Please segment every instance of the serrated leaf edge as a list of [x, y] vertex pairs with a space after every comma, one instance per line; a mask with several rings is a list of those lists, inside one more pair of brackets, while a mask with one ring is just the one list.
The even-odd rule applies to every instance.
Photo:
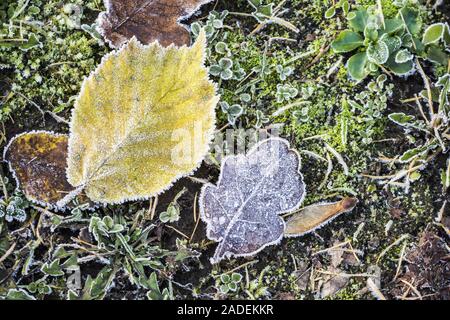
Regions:
[[[98, 16], [95, 22], [97, 25], [96, 29], [100, 34], [109, 46], [114, 49], [118, 49], [130, 42], [134, 37], [126, 41], [120, 46], [116, 46], [107, 38], [103, 28], [101, 28], [99, 22], [103, 19], [105, 19], [105, 15], [112, 10], [111, 0], [103, 0], [104, 5], [105, 7], [105, 11], [101, 12]], [[194, 15], [204, 5], [213, 1], [211, 0], [203, 0], [198, 6], [193, 9], [191, 13], [183, 16], [180, 16], [177, 20], [177, 24], [185, 29], [190, 32], [191, 31], [189, 26], [181, 23], [180, 22], [184, 20], [188, 19]], [[175, 46], [173, 43], [169, 46]], [[154, 41], [159, 43], [159, 40]], [[151, 45], [152, 43], [148, 44]], [[184, 47], [185, 45], [181, 46]]]
[[[120, 48], [109, 53], [102, 57], [100, 64], [89, 75], [85, 77], [71, 113], [71, 119], [69, 127], [68, 153], [67, 162], [67, 169], [69, 166], [69, 156], [72, 152], [71, 148], [73, 136], [73, 119], [78, 103], [78, 97], [84, 94], [88, 80], [97, 73], [111, 56], [117, 56], [126, 49], [129, 44], [133, 42], [141, 48], [146, 49], [155, 46], [159, 47], [163, 53], [175, 48], [175, 49], [190, 48], [191, 46], [183, 45], [181, 48], [173, 44], [167, 47], [162, 46], [159, 41], [155, 41], [147, 45], [142, 44], [136, 37], [132, 37], [129, 41], [123, 44]], [[196, 41], [201, 41], [202, 51], [201, 67], [206, 71], [206, 79], [209, 84], [213, 86], [215, 99], [216, 100], [214, 108], [210, 108], [212, 123], [209, 130], [205, 130], [207, 133], [207, 144], [210, 146], [213, 140], [216, 126], [216, 114], [215, 110], [217, 104], [220, 100], [220, 95], [217, 94], [218, 90], [217, 84], [211, 80], [208, 70], [209, 69], [205, 66], [207, 45], [206, 34], [203, 28], [192, 46], [197, 45]], [[156, 196], [170, 189], [179, 179], [192, 175], [200, 167], [206, 156], [206, 153], [201, 160], [200, 159], [193, 170], [187, 173], [182, 173], [174, 177], [171, 183], [156, 193], [141, 197], [139, 196], [125, 198], [119, 201], [109, 202], [96, 202], [104, 205], [111, 204], [122, 204], [129, 201], [144, 201]], [[72, 185], [68, 176], [68, 171], [66, 168], [66, 180]], [[73, 186], [76, 188], [81, 186]], [[88, 197], [91, 201], [93, 200]]]
[[[247, 154], [231, 155], [223, 158], [221, 165], [219, 177], [216, 184], [208, 183], [203, 185], [200, 192], [199, 201], [198, 199], [199, 206], [200, 218], [206, 225], [206, 234], [209, 239], [220, 243], [224, 238], [216, 238], [210, 235], [212, 222], [206, 218], [203, 206], [204, 200], [205, 189], [209, 187], [217, 188], [217, 187], [221, 182], [225, 164], [230, 159], [246, 158], [250, 155], [257, 151], [259, 147], [265, 143], [269, 143], [272, 141], [279, 141], [286, 145], [289, 152], [293, 152], [297, 157], [299, 164], [297, 169], [297, 173], [303, 183], [304, 188], [303, 193], [296, 206], [287, 210], [281, 212], [277, 212], [278, 215], [290, 212], [299, 209], [307, 193], [307, 187], [304, 181], [304, 177], [300, 170], [302, 166], [300, 153], [295, 149], [290, 148], [290, 144], [286, 139], [273, 137], [262, 141], [253, 146]], [[226, 258], [236, 257], [249, 257], [257, 254], [269, 246], [279, 244], [284, 237], [284, 232], [286, 228], [286, 223], [284, 219], [280, 217], [283, 224], [283, 231], [279, 238], [262, 246], [256, 250], [250, 253], [235, 254], [230, 252], [225, 252], [222, 256], [215, 259], [215, 255], [209, 259], [211, 263], [215, 264]]]

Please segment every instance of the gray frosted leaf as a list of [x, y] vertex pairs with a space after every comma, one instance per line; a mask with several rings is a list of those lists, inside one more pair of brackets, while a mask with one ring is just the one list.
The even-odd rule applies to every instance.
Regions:
[[211, 263], [216, 263], [227, 257], [236, 256], [247, 256], [255, 254], [267, 246], [278, 243], [283, 236], [285, 228], [285, 222], [278, 214], [297, 209], [300, 205], [305, 195], [305, 187], [302, 176], [299, 171], [300, 163], [299, 155], [294, 151], [289, 149], [289, 144], [286, 140], [272, 138], [262, 142], [249, 151], [247, 155], [232, 156], [225, 158], [222, 164], [221, 172], [217, 186], [208, 183], [202, 189], [200, 199], [200, 212], [202, 220], [207, 223], [207, 238], [220, 242]]

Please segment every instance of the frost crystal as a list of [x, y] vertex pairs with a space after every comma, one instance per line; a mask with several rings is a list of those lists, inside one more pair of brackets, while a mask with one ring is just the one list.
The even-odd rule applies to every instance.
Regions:
[[300, 162], [299, 155], [294, 151], [289, 149], [289, 144], [286, 140], [273, 138], [264, 141], [257, 145], [246, 155], [231, 156], [223, 160], [221, 173], [217, 186], [208, 184], [203, 187], [200, 198], [200, 212], [202, 220], [207, 223], [207, 238], [220, 242], [211, 263], [216, 263], [227, 257], [234, 256], [247, 256], [255, 254], [267, 246], [278, 243], [284, 235], [285, 223], [279, 214], [296, 209], [300, 206], [305, 194], [305, 187], [302, 176], [299, 170]]

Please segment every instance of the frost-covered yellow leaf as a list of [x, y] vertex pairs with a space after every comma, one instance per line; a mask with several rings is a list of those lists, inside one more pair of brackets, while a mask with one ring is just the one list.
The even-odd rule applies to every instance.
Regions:
[[172, 46], [163, 49], [157, 42], [144, 47], [134, 38], [119, 50], [105, 57], [95, 72], [85, 80], [75, 106], [71, 121], [71, 128], [67, 174], [69, 182], [78, 189], [83, 189], [91, 200], [104, 203], [118, 203], [129, 200], [142, 199], [158, 194], [169, 187], [176, 179], [189, 174], [199, 166], [207, 152], [214, 128], [215, 120], [215, 107], [218, 101], [215, 85], [209, 81], [207, 69], [203, 65], [206, 40], [203, 31], [193, 46], [179, 48]]

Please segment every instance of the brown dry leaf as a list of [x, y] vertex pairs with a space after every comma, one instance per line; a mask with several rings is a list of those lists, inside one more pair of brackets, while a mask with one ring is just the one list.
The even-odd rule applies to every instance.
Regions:
[[393, 296], [419, 299], [418, 295], [407, 283], [411, 284], [425, 299], [450, 300], [450, 258], [448, 244], [432, 230], [425, 230], [421, 235], [418, 243], [407, 252], [405, 260], [406, 264], [404, 270], [396, 281], [395, 286], [390, 292]]
[[66, 135], [43, 131], [32, 131], [34, 132], [24, 133], [17, 136], [12, 139], [4, 151], [4, 158], [9, 164], [10, 169], [13, 173], [18, 186], [24, 193], [27, 199], [33, 202], [46, 206], [55, 207], [57, 202], [74, 189], [67, 181], [66, 176], [68, 136]]
[[285, 236], [291, 237], [304, 235], [305, 234], [311, 232], [329, 222], [340, 214], [351, 211], [357, 204], [358, 200], [354, 198], [344, 198], [343, 200], [333, 203], [315, 204], [304, 208], [290, 218], [288, 220], [286, 224]]
[[[343, 260], [344, 250], [341, 248], [336, 248], [332, 250], [329, 250], [328, 253], [329, 257], [330, 255], [330, 260], [332, 267], [336, 268], [340, 266]], [[337, 241], [334, 241], [333, 246], [335, 246], [339, 244], [339, 241], [335, 240]]]
[[349, 281], [349, 277], [344, 276], [340, 275], [341, 269], [331, 266], [326, 270], [332, 274], [323, 276], [324, 282], [321, 291], [320, 295], [322, 299], [331, 296], [335, 295], [337, 293], [347, 285]]
[[310, 281], [311, 269], [311, 268], [308, 261], [304, 260], [298, 262], [297, 270], [292, 273], [292, 275], [296, 278], [295, 283], [300, 291], [305, 291], [308, 287]]
[[133, 37], [136, 37], [142, 44], [148, 44], [158, 40], [161, 45], [167, 47], [173, 43], [178, 46], [189, 45], [191, 40], [189, 30], [184, 26], [179, 24], [179, 20], [187, 18], [197, 11], [203, 5], [212, 0], [104, 0], [106, 11], [100, 14], [97, 22], [99, 26], [99, 31], [110, 45], [114, 48], [119, 47]]

